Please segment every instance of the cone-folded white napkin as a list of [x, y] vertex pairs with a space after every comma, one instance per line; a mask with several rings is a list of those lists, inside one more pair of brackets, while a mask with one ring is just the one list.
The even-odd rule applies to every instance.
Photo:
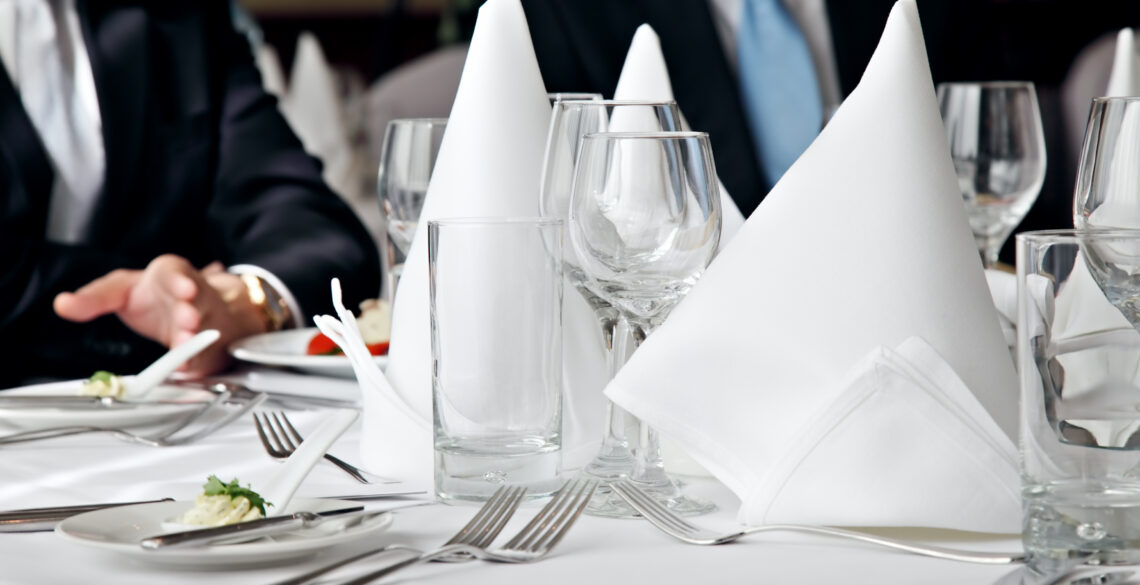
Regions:
[[[607, 389], [608, 396], [679, 444], [745, 500], [740, 520], [753, 523], [811, 505], [815, 522], [846, 522], [845, 491], [855, 477], [839, 477], [815, 489], [810, 500], [793, 505], [794, 492], [786, 492], [760, 517], [751, 516], [759, 490], [774, 481], [796, 483], [794, 478], [776, 478], [771, 471], [845, 391], [851, 368], [882, 347], [894, 347], [912, 337], [920, 337], [959, 376], [983, 408], [966, 411], [976, 419], [958, 429], [994, 424], [1004, 432], [1008, 452], [1017, 428], [1017, 382], [963, 209], [933, 90], [915, 3], [903, 0], [894, 6], [878, 47], [860, 83], [821, 134], [777, 184], [662, 327], [643, 344]], [[992, 505], [979, 499], [956, 509], [942, 504], [962, 500], [950, 491], [964, 484], [915, 474], [885, 502], [900, 513], [866, 520], [865, 524], [932, 525], [985, 530], [994, 528]], [[931, 438], [924, 435], [879, 437], [872, 429], [863, 435], [876, 440], [858, 447], [887, 462]], [[1003, 464], [982, 474], [978, 467], [949, 470], [976, 484], [975, 493], [999, 493], [993, 482], [1017, 469]], [[918, 508], [937, 509], [940, 520], [911, 513]], [[915, 433], [935, 432], [932, 424], [909, 429]], [[975, 441], [965, 433], [957, 440]]]
[[[420, 220], [394, 300], [390, 356], [386, 374], [399, 399], [425, 420], [431, 421], [431, 360], [426, 223], [433, 219], [461, 217], [537, 216], [542, 160], [551, 110], [522, 8], [518, 0], [490, 0], [481, 7], [464, 69], [426, 197]], [[605, 405], [600, 389], [605, 383], [601, 330], [587, 304], [579, 298], [577, 303], [568, 303], [563, 314], [565, 381], [563, 412], [563, 461], [569, 467], [584, 464], [595, 454], [602, 434], [601, 421]], [[384, 405], [368, 396], [392, 388], [364, 388], [364, 456], [388, 443], [387, 430], [373, 422], [372, 410]], [[399, 440], [430, 442], [429, 434]], [[503, 315], [503, 327], [509, 327], [510, 315]], [[566, 297], [579, 297], [567, 290]]]
[[[650, 25], [642, 24], [636, 31], [627, 54], [614, 94], [614, 100], [655, 100], [670, 101], [675, 100], [670, 79], [658, 36]], [[744, 217], [722, 183], [718, 180], [722, 212], [722, 233], [718, 249], [723, 249], [744, 224]], [[682, 114], [683, 125], [687, 125]]]
[[334, 71], [327, 61], [317, 39], [313, 34], [306, 32], [299, 36], [287, 94], [281, 100], [280, 109], [301, 141], [306, 151], [321, 160], [324, 166], [322, 176], [332, 189], [343, 197], [352, 200], [358, 197], [362, 183], [356, 173], [343, 104], [339, 96], [338, 85]]
[[1105, 96], [1140, 96], [1140, 56], [1137, 52], [1134, 37], [1134, 31], [1130, 28], [1124, 28], [1118, 33], [1114, 59]]

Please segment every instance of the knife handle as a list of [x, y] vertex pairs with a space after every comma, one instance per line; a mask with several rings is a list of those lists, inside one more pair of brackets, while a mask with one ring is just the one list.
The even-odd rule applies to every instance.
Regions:
[[38, 508], [0, 512], [0, 532], [26, 532], [53, 531], [58, 523], [72, 516], [106, 508], [173, 501], [172, 497], [158, 500], [69, 506]]

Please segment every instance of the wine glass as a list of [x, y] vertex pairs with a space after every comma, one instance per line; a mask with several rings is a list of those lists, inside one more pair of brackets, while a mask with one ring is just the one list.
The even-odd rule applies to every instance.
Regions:
[[984, 266], [989, 269], [995, 264], [1002, 245], [1036, 200], [1044, 180], [1046, 157], [1041, 117], [1034, 85], [1028, 82], [993, 82], [943, 83], [938, 86], [938, 99], [955, 169], [970, 223]]
[[[1097, 231], [1140, 228], [1140, 105], [1140, 97], [1101, 97], [1093, 99], [1083, 144], [1074, 197], [1074, 227], [1084, 231]], [[1109, 300], [1136, 328], [1140, 330], [1140, 248], [1135, 238], [1090, 238], [1081, 248], [1084, 262], [1095, 281]]]
[[[646, 131], [675, 131], [681, 129], [680, 114], [673, 101], [609, 101], [589, 98], [585, 100], [559, 100], [554, 103], [545, 154], [540, 193], [540, 211], [543, 216], [567, 219], [575, 165], [583, 135], [604, 132], [615, 128]], [[587, 474], [603, 481], [623, 478], [632, 474], [634, 462], [627, 429], [629, 421], [623, 410], [607, 401], [605, 432], [599, 454], [583, 468]], [[565, 276], [596, 314], [605, 342], [608, 379], [612, 378], [621, 362], [614, 356], [627, 350], [625, 330], [619, 327], [619, 314], [606, 299], [596, 294], [585, 284], [587, 280], [571, 250], [565, 256]], [[642, 335], [640, 331], [634, 330], [635, 335]]]
[[387, 267], [387, 296], [389, 301], [394, 300], [396, 287], [419, 221], [431, 176], [447, 122], [447, 118], [407, 118], [390, 120], [386, 128], [378, 174], [378, 189], [380, 204], [386, 219], [387, 241], [385, 263]]
[[602, 95], [598, 93], [582, 92], [555, 92], [546, 94], [552, 106], [557, 103], [563, 101], [598, 101], [603, 99]]
[[[574, 178], [569, 209], [569, 235], [580, 272], [585, 278], [584, 285], [594, 294], [608, 302], [635, 332], [644, 332], [633, 337], [636, 342], [651, 334], [695, 283], [713, 257], [719, 242], [722, 218], [717, 178], [707, 134], [698, 132], [614, 132], [587, 134], [583, 139]], [[714, 508], [711, 504], [685, 496], [663, 468], [656, 431], [641, 422], [634, 454], [634, 466], [630, 477], [665, 505], [682, 514], [704, 513]], [[615, 516], [632, 516], [632, 511], [611, 499], [604, 505], [591, 505], [590, 513]]]

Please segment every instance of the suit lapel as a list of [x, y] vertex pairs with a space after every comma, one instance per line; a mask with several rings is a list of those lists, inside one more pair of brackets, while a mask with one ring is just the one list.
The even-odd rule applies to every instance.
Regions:
[[24, 110], [20, 97], [4, 67], [0, 67], [0, 155], [0, 167], [0, 171], [7, 175], [0, 183], [7, 190], [0, 202], [0, 230], [20, 230], [30, 235], [42, 236], [46, 228], [48, 207], [54, 175], [50, 160], [34, 126]]
[[92, 223], [90, 238], [92, 244], [110, 244], [126, 229], [136, 175], [145, 169], [138, 169], [147, 115], [148, 72], [147, 19], [141, 7], [103, 7], [96, 3], [78, 0], [77, 9], [93, 72], [101, 114], [103, 135], [106, 154], [106, 169], [103, 193]]

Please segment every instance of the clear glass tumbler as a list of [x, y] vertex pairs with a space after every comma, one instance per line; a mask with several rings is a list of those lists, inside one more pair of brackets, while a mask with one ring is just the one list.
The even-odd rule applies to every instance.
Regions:
[[549, 218], [514, 218], [506, 219], [449, 219], [428, 222], [435, 470], [436, 498], [445, 501], [484, 501], [503, 484], [529, 487], [528, 497], [537, 498], [552, 494], [560, 485], [562, 428], [562, 261], [563, 221]]
[[1017, 234], [1018, 324], [1018, 354], [1021, 394], [1021, 448], [1023, 492], [1023, 541], [1033, 566], [1048, 573], [1078, 561], [1096, 564], [1140, 563], [1140, 338], [1133, 308], [1140, 291], [1140, 230], [1057, 230]]

